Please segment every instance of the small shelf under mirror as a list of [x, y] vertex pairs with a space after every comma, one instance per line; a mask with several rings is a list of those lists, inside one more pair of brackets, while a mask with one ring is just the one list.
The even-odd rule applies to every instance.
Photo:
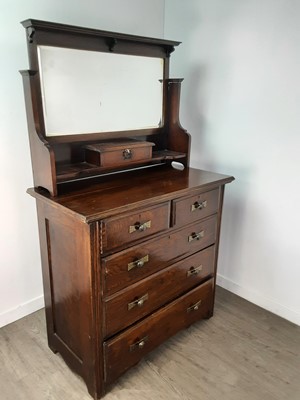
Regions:
[[[56, 166], [57, 179], [57, 183], [67, 182], [76, 179], [80, 179], [102, 174], [107, 173], [113, 172], [118, 170], [118, 168], [112, 167], [103, 167], [83, 161], [78, 163], [57, 163]], [[161, 164], [166, 162], [170, 163], [173, 161], [182, 159], [186, 158], [186, 153], [182, 153], [173, 151], [165, 150], [161, 150], [157, 151], [153, 151], [151, 159], [147, 161], [143, 162], [139, 161], [131, 163], [129, 168]]]

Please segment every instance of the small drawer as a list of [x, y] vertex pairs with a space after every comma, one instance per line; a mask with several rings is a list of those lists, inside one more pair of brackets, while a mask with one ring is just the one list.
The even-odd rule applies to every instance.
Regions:
[[214, 271], [215, 247], [212, 246], [185, 259], [131, 286], [125, 290], [110, 297], [105, 300], [105, 317], [106, 321], [105, 328], [105, 336], [109, 336], [130, 325], [187, 291], [196, 286], [206, 278], [212, 276]]
[[158, 271], [175, 262], [182, 256], [195, 253], [213, 244], [216, 240], [217, 224], [217, 216], [215, 215], [202, 221], [197, 222], [186, 227], [161, 237], [157, 239], [153, 239], [112, 255], [105, 257], [101, 260], [103, 269], [104, 279], [104, 291], [105, 295], [110, 295]]
[[144, 320], [108, 341], [104, 342], [105, 374], [105, 380], [107, 384], [111, 383], [129, 368], [140, 361], [144, 356], [170, 337], [195, 322], [201, 319], [212, 316], [213, 303], [214, 279], [210, 280], [174, 301], [167, 306], [154, 313]]
[[126, 165], [135, 164], [138, 162], [146, 162], [151, 160], [152, 156], [152, 147], [155, 144], [151, 142], [132, 140], [117, 140], [113, 142], [106, 142], [95, 144], [85, 146], [85, 159], [88, 163], [102, 167], [110, 168], [119, 167], [126, 167]]
[[168, 202], [134, 213], [113, 217], [103, 221], [102, 228], [102, 249], [104, 251], [116, 248], [128, 243], [136, 241], [143, 238], [148, 237], [154, 234], [165, 230], [169, 228], [170, 212], [170, 204]]
[[178, 199], [173, 201], [173, 225], [178, 227], [192, 222], [216, 213], [218, 211], [219, 203], [219, 188], [211, 191], [192, 196], [187, 198]]

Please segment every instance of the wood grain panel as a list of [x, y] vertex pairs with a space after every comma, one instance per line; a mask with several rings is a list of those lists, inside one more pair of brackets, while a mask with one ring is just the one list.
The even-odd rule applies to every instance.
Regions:
[[[103, 258], [102, 263], [104, 270], [104, 291], [107, 295], [115, 292], [151, 274], [160, 270], [176, 261], [181, 257], [185, 255], [197, 252], [213, 244], [216, 238], [217, 220], [216, 216], [212, 216], [207, 219], [188, 226], [178, 231], [173, 231], [159, 238], [148, 241], [107, 257]], [[128, 271], [128, 264], [134, 262], [146, 256], [149, 256], [149, 261], [144, 263], [143, 267], [134, 268]], [[198, 233], [204, 230], [204, 237], [189, 243], [188, 238], [192, 233]]]
[[195, 195], [184, 198], [174, 200], [172, 204], [173, 224], [177, 227], [179, 227], [208, 216], [213, 214], [217, 212], [219, 207], [219, 189], [215, 189], [215, 190], [202, 193], [199, 193]]
[[106, 299], [104, 303], [106, 320], [106, 336], [109, 336], [126, 327], [172, 300], [197, 285], [206, 278], [212, 275], [214, 271], [214, 263], [215, 247], [212, 246], [185, 259], [149, 277]]
[[[153, 314], [144, 320], [113, 339], [104, 343], [105, 367], [106, 365], [105, 378], [107, 384], [113, 381], [130, 367], [140, 361], [142, 357], [152, 350], [168, 338], [180, 330], [187, 327], [196, 321], [203, 318], [208, 318], [211, 313], [214, 280], [212, 279], [176, 300], [169, 305]], [[195, 309], [190, 308], [201, 301], [201, 304]], [[142, 342], [142, 346], [137, 344]]]
[[104, 251], [119, 247], [131, 242], [148, 237], [156, 233], [160, 232], [169, 228], [170, 214], [170, 202], [165, 203], [129, 214], [121, 215], [103, 221], [102, 247]]

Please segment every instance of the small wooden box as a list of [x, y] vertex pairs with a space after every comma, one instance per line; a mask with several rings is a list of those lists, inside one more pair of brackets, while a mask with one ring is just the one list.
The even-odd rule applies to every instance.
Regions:
[[119, 140], [119, 141], [99, 143], [85, 146], [85, 158], [88, 163], [102, 167], [106, 167], [110, 168], [124, 166], [137, 163], [150, 161], [152, 157], [152, 148], [155, 144], [151, 142], [132, 140]]

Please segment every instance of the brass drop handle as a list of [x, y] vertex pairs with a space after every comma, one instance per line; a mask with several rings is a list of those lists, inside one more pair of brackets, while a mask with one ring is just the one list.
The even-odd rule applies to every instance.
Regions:
[[150, 337], [146, 336], [136, 342], [132, 344], [131, 344], [129, 348], [130, 352], [137, 350], [139, 350], [143, 349], [146, 343], [149, 339], [149, 338]]
[[145, 255], [145, 256], [139, 259], [132, 262], [128, 263], [128, 271], [129, 271], [135, 268], [142, 268], [145, 264], [145, 263], [149, 262], [149, 255]]
[[203, 230], [198, 233], [193, 232], [192, 234], [188, 236], [188, 242], [191, 242], [195, 240], [199, 240], [204, 237], [204, 232]]
[[199, 202], [197, 200], [193, 205], [192, 203], [191, 210], [192, 212], [197, 210], [201, 210], [206, 207], [207, 207], [207, 202], [208, 201], [204, 200]]
[[199, 310], [199, 308], [202, 302], [202, 300], [200, 300], [191, 306], [187, 308], [187, 312], [189, 313], [190, 312]]
[[196, 268], [192, 266], [187, 272], [187, 277], [188, 277], [192, 276], [197, 275], [202, 271], [203, 267], [201, 264], [200, 266], [196, 267]]
[[124, 160], [131, 159], [132, 157], [132, 150], [127, 148], [128, 149], [124, 149], [123, 152], [123, 158]]
[[130, 310], [137, 306], [138, 307], [142, 307], [144, 304], [146, 300], [147, 302], [149, 295], [148, 297], [148, 293], [146, 293], [146, 294], [139, 298], [129, 303], [128, 304], [128, 310]]
[[139, 260], [136, 262], [136, 266], [139, 268], [144, 266], [144, 262], [141, 258], [141, 260]]
[[137, 231], [142, 232], [149, 228], [151, 228], [151, 220], [148, 221], [143, 223], [139, 222], [137, 222], [133, 225], [129, 226], [129, 233], [132, 233]]

